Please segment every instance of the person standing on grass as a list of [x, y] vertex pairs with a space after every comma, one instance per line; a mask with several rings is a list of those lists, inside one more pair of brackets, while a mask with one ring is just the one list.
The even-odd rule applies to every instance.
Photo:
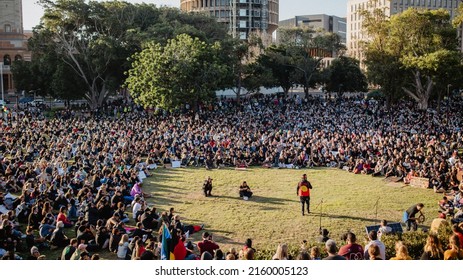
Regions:
[[302, 215], [304, 216], [304, 206], [306, 203], [307, 207], [307, 213], [310, 214], [310, 189], [312, 189], [312, 185], [311, 184], [307, 179], [307, 175], [303, 173], [302, 178], [302, 180], [298, 183], [297, 188], [297, 195], [299, 196], [302, 208]]

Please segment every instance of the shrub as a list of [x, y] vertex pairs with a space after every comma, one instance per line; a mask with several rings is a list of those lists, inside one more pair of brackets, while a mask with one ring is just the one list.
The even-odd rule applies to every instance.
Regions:
[[[382, 241], [386, 247], [386, 259], [390, 259], [390, 258], [395, 256], [395, 243], [398, 241], [402, 241], [407, 247], [410, 255], [412, 259], [416, 260], [420, 259], [423, 252], [424, 247], [426, 243], [426, 238], [428, 237], [429, 233], [421, 231], [417, 231], [415, 232], [407, 232], [400, 234], [394, 234], [386, 235], [382, 237]], [[444, 227], [439, 230], [438, 236], [444, 250], [445, 251], [448, 245], [449, 237], [452, 233], [451, 227]]]

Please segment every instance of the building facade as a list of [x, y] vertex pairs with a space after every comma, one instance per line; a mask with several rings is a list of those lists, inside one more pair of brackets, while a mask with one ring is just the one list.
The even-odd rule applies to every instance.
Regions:
[[383, 9], [384, 13], [388, 16], [400, 13], [411, 7], [421, 9], [445, 9], [449, 11], [451, 18], [455, 18], [457, 8], [461, 0], [349, 0], [347, 6], [347, 43], [348, 55], [349, 55], [363, 61], [363, 56], [361, 48], [361, 42], [365, 40], [366, 37], [362, 30], [362, 23], [363, 19], [359, 12], [363, 10], [373, 10], [378, 8]]
[[3, 81], [4, 92], [14, 92], [14, 86], [13, 77], [11, 71], [11, 64], [17, 60], [25, 60], [30, 61], [31, 57], [31, 53], [28, 51], [27, 44], [28, 37], [24, 32], [23, 27], [22, 0], [0, 0], [0, 67], [2, 67]]
[[279, 12], [279, 0], [181, 0], [180, 7], [182, 11], [191, 12], [204, 12], [216, 18], [220, 22], [227, 24], [231, 35], [236, 38], [247, 39], [251, 32], [260, 32], [271, 35], [278, 28]]
[[311, 27], [314, 31], [329, 32], [338, 34], [344, 44], [346, 43], [346, 18], [323, 14], [318, 14], [314, 15], [308, 15], [296, 16], [290, 19], [279, 21], [279, 27], [300, 27], [307, 26]]

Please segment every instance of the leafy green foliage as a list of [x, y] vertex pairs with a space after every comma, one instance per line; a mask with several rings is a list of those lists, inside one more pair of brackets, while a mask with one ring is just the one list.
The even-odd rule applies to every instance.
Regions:
[[340, 96], [344, 92], [367, 92], [367, 80], [365, 76], [362, 72], [359, 66], [359, 62], [352, 58], [342, 56], [332, 61], [331, 65], [327, 69], [328, 75], [327, 73], [326, 89], [330, 92], [337, 92]]
[[[306, 95], [308, 96], [309, 88], [314, 86], [320, 82], [321, 74], [321, 61], [326, 57], [331, 57], [337, 55], [345, 48], [341, 43], [340, 37], [336, 34], [330, 33], [320, 33], [308, 27], [298, 27], [294, 28], [279, 28], [280, 43], [277, 50], [274, 47], [267, 49], [266, 55], [270, 58], [262, 60], [272, 71], [277, 86], [281, 86], [286, 94], [293, 85], [298, 85], [303, 87]], [[275, 68], [284, 68], [280, 71], [276, 70]]]
[[[41, 20], [41, 24], [34, 29], [34, 34], [29, 43], [34, 59], [31, 71], [41, 80], [30, 83], [27, 79], [26, 75], [18, 75], [18, 84], [29, 83], [29, 88], [42, 90], [43, 94], [62, 95], [66, 87], [71, 88], [75, 92], [67, 94], [76, 98], [85, 97], [93, 109], [102, 105], [109, 95], [113, 93], [122, 86], [126, 78], [124, 73], [131, 67], [131, 62], [127, 59], [137, 52], [141, 51], [147, 42], [166, 44], [168, 40], [185, 33], [209, 42], [213, 42], [227, 38], [226, 29], [212, 18], [203, 15], [182, 13], [177, 9], [164, 7], [158, 8], [152, 4], [133, 4], [121, 1], [55, 0], [40, 0], [45, 12]], [[75, 82], [83, 86], [75, 88]]]
[[158, 107], [166, 109], [173, 109], [178, 108], [186, 102], [190, 104], [197, 109], [200, 102], [206, 102], [215, 97], [215, 91], [219, 89], [228, 70], [220, 62], [219, 56], [221, 51], [220, 43], [209, 44], [197, 38], [193, 38], [186, 34], [182, 34], [169, 41], [165, 47], [160, 44], [150, 44], [141, 52], [133, 56], [132, 69], [128, 71], [127, 86], [136, 102], [146, 107]]
[[[449, 13], [445, 10], [421, 10], [411, 8], [388, 19], [382, 10], [376, 10], [372, 12], [365, 11], [361, 14], [365, 17], [365, 30], [369, 37], [369, 41], [365, 43], [366, 64], [368, 68], [369, 79], [383, 88], [386, 95], [389, 95], [388, 101], [394, 101], [404, 92], [416, 101], [421, 109], [427, 109], [429, 101], [436, 88], [441, 91], [447, 86], [450, 76], [448, 70], [460, 72], [461, 64], [461, 55], [457, 49], [456, 29], [451, 25]], [[457, 82], [454, 78], [450, 80]]]

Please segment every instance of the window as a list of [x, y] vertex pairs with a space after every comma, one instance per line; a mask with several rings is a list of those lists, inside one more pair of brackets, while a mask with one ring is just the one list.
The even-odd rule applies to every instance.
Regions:
[[11, 65], [11, 59], [9, 55], [4, 55], [3, 60], [4, 65]]
[[15, 61], [21, 61], [22, 60], [22, 56], [20, 55], [16, 55], [15, 57]]
[[7, 24], [5, 24], [4, 27], [4, 32], [9, 33], [11, 32], [11, 25]]

